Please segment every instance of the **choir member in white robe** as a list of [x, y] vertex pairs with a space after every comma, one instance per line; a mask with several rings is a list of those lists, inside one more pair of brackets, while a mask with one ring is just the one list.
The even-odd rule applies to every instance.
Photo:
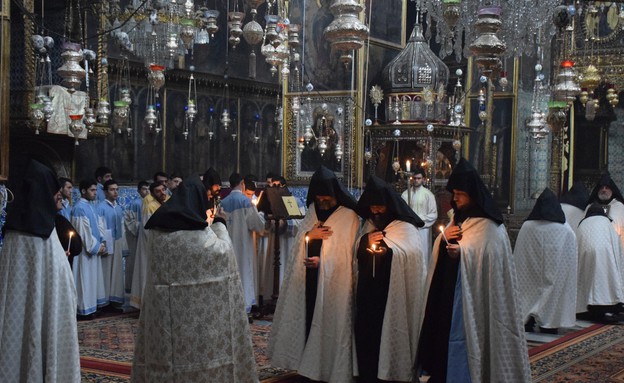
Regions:
[[96, 197], [96, 182], [92, 180], [82, 180], [80, 184], [81, 198], [74, 206], [72, 210], [72, 224], [83, 240], [83, 249], [81, 254], [73, 258], [73, 271], [78, 297], [78, 314], [83, 316], [94, 314], [98, 308], [108, 304], [108, 299], [106, 295], [102, 265], [101, 256], [106, 250], [103, 240], [103, 236], [99, 225], [99, 221], [93, 203]]
[[597, 203], [601, 205], [610, 219], [612, 220], [612, 223], [624, 246], [624, 198], [615, 183], [607, 172], [607, 173], [603, 175], [594, 188], [590, 196], [588, 204]]
[[452, 205], [454, 214], [452, 220], [444, 231], [445, 236], [439, 235], [434, 244], [434, 252], [429, 277], [431, 281], [421, 336], [418, 360], [420, 367], [430, 374], [429, 383], [449, 382], [458, 383], [466, 382], [479, 383], [497, 382], [514, 383], [525, 383], [531, 380], [526, 341], [517, 292], [517, 278], [509, 239], [503, 223], [503, 217], [474, 167], [462, 157], [455, 166], [447, 184], [447, 190], [453, 193]]
[[206, 221], [207, 199], [206, 192], [198, 177], [187, 177], [173, 193], [171, 199], [155, 212], [146, 225], [148, 229], [149, 271], [139, 323], [132, 370], [132, 382], [160, 383], [183, 382], [254, 383], [258, 381], [245, 305], [232, 244], [222, 219], [217, 218], [210, 228]]
[[578, 262], [576, 236], [566, 221], [565, 216], [557, 197], [550, 189], [546, 188], [538, 198], [534, 207], [519, 231], [514, 250], [514, 259], [516, 264], [518, 279], [518, 296], [520, 300], [522, 317], [525, 323], [525, 330], [532, 331], [533, 324], [537, 323], [542, 332], [556, 333], [559, 327], [573, 327], [576, 322], [576, 294]]
[[[134, 264], [131, 289], [130, 298], [130, 306], [141, 310], [141, 303], [144, 289], [147, 278], [147, 271], [149, 259], [149, 253], [147, 250], [147, 229], [140, 225], [137, 240], [137, 247]], [[169, 195], [167, 195], [164, 180], [151, 183], [149, 187], [150, 192], [143, 200], [141, 218], [142, 225], [169, 199]]]
[[622, 320], [620, 303], [624, 302], [624, 256], [622, 244], [609, 218], [600, 204], [593, 204], [588, 208], [586, 216], [580, 223], [577, 234], [579, 253], [578, 282], [577, 293], [577, 313], [589, 312], [588, 319], [608, 323], [616, 322]]
[[145, 181], [140, 181], [137, 186], [138, 198], [133, 199], [127, 207], [124, 213], [124, 224], [125, 234], [128, 250], [128, 254], [125, 260], [125, 292], [130, 293], [135, 259], [136, 259], [136, 253], [139, 230], [141, 226], [141, 220], [143, 199], [149, 194], [149, 183]]
[[437, 206], [435, 197], [433, 193], [423, 186], [425, 179], [425, 172], [422, 168], [418, 168], [414, 171], [409, 192], [406, 189], [401, 196], [421, 219], [424, 223], [424, 226], [419, 228], [419, 232], [422, 237], [427, 250], [425, 254], [427, 263], [431, 260], [432, 246], [432, 236], [431, 227], [438, 218]]
[[12, 177], [10, 186], [15, 196], [14, 201], [8, 205], [3, 248], [0, 252], [0, 381], [4, 383], [32, 382], [71, 383], [80, 382], [80, 369], [76, 314], [76, 292], [65, 250], [60, 243], [54, 225], [57, 209], [54, 197], [61, 199], [60, 186], [53, 171], [32, 159], [24, 172], [16, 172]]
[[295, 370], [301, 375], [314, 380], [336, 383], [351, 382], [353, 373], [352, 334], [354, 288], [353, 283], [353, 249], [360, 221], [354, 210], [355, 202], [346, 189], [340, 184], [333, 171], [321, 166], [312, 177], [307, 197], [308, 211], [300, 227], [292, 251], [291, 259], [278, 300], [271, 332], [268, 351], [273, 366]]
[[589, 198], [589, 193], [581, 181], [575, 181], [571, 188], [566, 193], [561, 196], [559, 200], [562, 209], [565, 215], [566, 221], [576, 233], [580, 221], [584, 218], [587, 205]]
[[72, 181], [67, 178], [62, 177], [58, 179], [61, 185], [62, 205], [58, 213], [67, 219], [68, 221], [71, 220], [71, 208], [72, 210], [71, 202], [73, 187]]
[[367, 181], [365, 189], [356, 206], [357, 214], [366, 220], [356, 243], [357, 268], [354, 328], [355, 354], [354, 373], [359, 383], [388, 381], [401, 382], [413, 382], [413, 369], [424, 312], [427, 288], [427, 265], [424, 254], [427, 250], [418, 230], [424, 223], [393, 188], [378, 177], [372, 176]]
[[106, 254], [102, 255], [102, 266], [104, 277], [105, 290], [109, 301], [118, 307], [124, 304], [124, 285], [123, 254], [127, 247], [123, 231], [122, 222], [124, 215], [123, 209], [117, 202], [119, 190], [117, 182], [113, 180], [109, 180], [104, 183], [103, 187], [105, 195], [105, 200], [99, 203], [97, 207], [97, 214], [103, 221], [104, 230], [106, 242]]
[[96, 197], [93, 202], [97, 204], [105, 200], [105, 195], [103, 187], [103, 184], [107, 181], [112, 179], [112, 172], [110, 168], [103, 166], [96, 168], [94, 176], [97, 182], [96, 187]]
[[226, 220], [227, 224], [227, 229], [233, 242], [236, 258], [244, 292], [247, 312], [250, 313], [252, 306], [256, 304], [256, 269], [253, 264], [256, 264], [253, 232], [262, 232], [265, 228], [265, 220], [259, 213], [255, 205], [243, 194], [244, 190], [244, 186], [243, 177], [237, 173], [233, 173], [230, 177], [230, 183], [232, 190], [229, 195], [222, 200], [218, 214]]

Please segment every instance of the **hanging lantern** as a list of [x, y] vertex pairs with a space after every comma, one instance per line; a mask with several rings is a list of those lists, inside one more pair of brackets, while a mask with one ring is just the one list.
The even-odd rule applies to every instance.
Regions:
[[68, 92], [73, 93], [79, 88], [83, 80], [86, 76], [86, 71], [80, 65], [80, 63], [83, 59], [83, 53], [78, 44], [68, 43], [63, 44], [64, 52], [60, 55], [64, 63], [57, 70], [57, 72], [62, 79], [62, 84], [67, 87]]
[[92, 131], [95, 124], [97, 120], [96, 121], [96, 116], [95, 111], [91, 108], [87, 108], [85, 109], [84, 122], [85, 126], [88, 132]]
[[574, 61], [566, 60], [561, 63], [561, 67], [556, 79], [556, 83], [553, 92], [553, 99], [556, 101], [564, 101], [570, 104], [574, 101], [581, 90], [576, 80], [576, 74], [574, 70]]
[[318, 140], [318, 148], [321, 155], [325, 155], [324, 154], [327, 148], [327, 139], [325, 136], [321, 136]]
[[359, 20], [359, 14], [365, 8], [356, 0], [334, 0], [329, 8], [331, 13], [334, 15], [334, 20], [325, 28], [324, 33], [325, 38], [331, 43], [332, 49], [342, 52], [340, 59], [345, 65], [350, 64], [352, 60], [351, 51], [360, 49], [364, 44], [365, 39], [369, 36], [369, 28]]
[[39, 135], [39, 129], [43, 123], [45, 119], [45, 115], [43, 111], [43, 104], [38, 103], [34, 103], [30, 105], [30, 118], [35, 129], [35, 134]]
[[150, 128], [150, 130], [154, 129], [157, 123], [157, 117], [155, 107], [154, 105], [148, 105], [146, 111], [146, 113], [144, 119], [145, 124]]
[[98, 102], [98, 106], [96, 112], [97, 116], [99, 120], [102, 124], [107, 124], [108, 122], [108, 118], [111, 112], [109, 108], [109, 102], [103, 99]]
[[470, 46], [470, 50], [475, 57], [475, 61], [487, 77], [494, 71], [498, 69], [500, 65], [500, 55], [506, 51], [506, 44], [500, 40], [496, 34], [500, 30], [502, 23], [500, 19], [501, 6], [484, 6], [479, 9], [478, 14], [478, 18], [474, 26], [477, 32], [477, 37]]
[[341, 161], [343, 154], [344, 154], [340, 143], [337, 143], [335, 147], [335, 153], [334, 151], [335, 156], [338, 161]]
[[112, 123], [115, 128], [117, 128], [117, 132], [121, 134], [121, 128], [125, 126], [128, 120], [129, 112], [129, 105], [123, 101], [119, 100], [113, 102], [114, 107], [113, 112], [113, 116]]
[[69, 129], [73, 135], [75, 139], [75, 146], [79, 145], [78, 138], [80, 134], [84, 131], [84, 126], [82, 122], [83, 115], [69, 115], [70, 119]]
[[549, 112], [546, 121], [551, 127], [553, 132], [557, 133], [557, 132], [561, 131], [567, 120], [567, 115], [568, 103], [561, 101], [549, 101], [548, 104]]
[[586, 66], [580, 77], [579, 75], [580, 81], [580, 86], [588, 90], [590, 95], [593, 94], [594, 89], [597, 87], [601, 80], [597, 67], [592, 64]]
[[305, 141], [306, 144], [309, 144], [310, 141], [314, 136], [312, 129], [310, 124], [306, 124], [303, 137]]
[[214, 38], [215, 33], [217, 33], [219, 29], [217, 22], [220, 12], [217, 10], [207, 10], [204, 12], [204, 16], [206, 19], [206, 30], [210, 35], [211, 38]]
[[245, 14], [242, 12], [228, 12], [228, 22], [229, 36], [228, 41], [234, 50], [240, 42], [240, 38], [244, 32], [241, 28], [243, 18]]
[[443, 0], [443, 16], [449, 28], [449, 29], [453, 30], [457, 23], [461, 15], [461, 7], [460, 9], [461, 1], [459, 0]]
[[153, 87], [156, 94], [162, 86], [163, 86], [165, 82], [165, 78], [164, 73], [165, 67], [161, 65], [154, 64], [150, 64], [149, 69], [148, 76], [148, 80], [151, 86]]
[[250, 45], [251, 51], [249, 57], [249, 76], [252, 80], [256, 78], [256, 55], [254, 46], [262, 42], [264, 32], [261, 25], [255, 21], [255, 17], [257, 12], [256, 9], [252, 9], [251, 12], [252, 16], [252, 20], [245, 25], [243, 29], [243, 36], [246, 42]]
[[191, 49], [193, 41], [196, 31], [195, 24], [195, 20], [191, 19], [182, 19], [180, 23], [181, 27], [180, 26], [179, 37], [184, 44], [187, 50]]

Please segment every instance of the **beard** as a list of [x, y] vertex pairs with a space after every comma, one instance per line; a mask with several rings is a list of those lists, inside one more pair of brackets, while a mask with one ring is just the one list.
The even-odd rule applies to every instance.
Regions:
[[598, 192], [598, 198], [601, 202], [608, 203], [612, 198], [612, 193], [611, 195], [607, 192]]
[[391, 223], [393, 219], [389, 214], [385, 213], [383, 214], [372, 214], [370, 215], [370, 219], [371, 221], [378, 230], [384, 230], [387, 225]]
[[329, 210], [334, 207], [334, 205], [333, 201], [329, 200], [324, 200], [318, 201], [317, 199], [317, 203], [320, 210]]

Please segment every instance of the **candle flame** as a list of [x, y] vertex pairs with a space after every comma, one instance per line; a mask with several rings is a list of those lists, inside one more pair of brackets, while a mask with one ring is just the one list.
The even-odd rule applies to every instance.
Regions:
[[371, 246], [373, 251], [377, 250], [376, 249], [376, 245], [375, 244], [371, 244], [373, 245]]
[[439, 227], [440, 232], [443, 232], [444, 231], [444, 227], [445, 226], [441, 225]]
[[69, 237], [72, 237], [74, 234], [74, 232], [72, 231], [69, 232]]
[[309, 240], [309, 236], [306, 236], [305, 239], [305, 240], [307, 244]]

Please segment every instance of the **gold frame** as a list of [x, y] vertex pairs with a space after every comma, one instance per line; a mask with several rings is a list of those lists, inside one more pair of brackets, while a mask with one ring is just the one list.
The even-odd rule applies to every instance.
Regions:
[[[284, 97], [283, 125], [284, 129], [283, 135], [284, 139], [283, 150], [283, 169], [288, 182], [294, 184], [308, 184], [315, 170], [302, 170], [302, 154], [298, 147], [298, 134], [295, 130], [295, 118], [292, 106], [294, 98], [299, 97], [301, 108], [308, 108], [307, 98], [310, 98], [313, 112], [327, 103], [327, 115], [331, 116], [342, 124], [342, 149], [344, 154], [340, 163], [341, 171], [335, 171], [338, 178], [348, 185], [355, 185], [357, 180], [357, 163], [355, 155], [358, 151], [355, 145], [357, 141], [354, 125], [355, 113], [351, 104], [351, 95], [347, 92], [329, 92], [312, 94], [304, 92], [300, 93], [290, 93]], [[336, 111], [337, 107], [342, 107], [343, 111], [341, 116]], [[305, 125], [302, 120], [300, 130]]]

